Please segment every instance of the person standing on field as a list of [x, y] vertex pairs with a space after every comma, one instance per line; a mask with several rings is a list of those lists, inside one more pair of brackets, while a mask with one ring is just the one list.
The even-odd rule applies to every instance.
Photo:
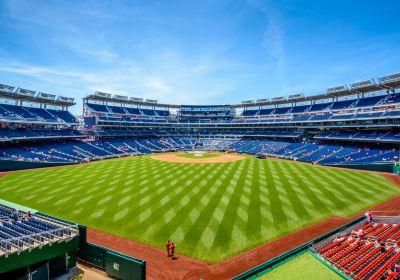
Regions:
[[166, 242], [166, 246], [168, 257], [172, 256], [171, 255], [171, 242], [169, 240]]
[[170, 247], [171, 253], [171, 257], [174, 257], [174, 254], [176, 245], [172, 242]]

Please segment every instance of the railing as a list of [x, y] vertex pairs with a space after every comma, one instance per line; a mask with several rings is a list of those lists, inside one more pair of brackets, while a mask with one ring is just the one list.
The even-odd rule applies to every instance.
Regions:
[[[0, 231], [4, 234], [12, 238], [2, 238], [0, 241], [0, 255], [7, 255], [17, 252], [19, 253], [26, 250], [57, 242], [68, 241], [79, 234], [78, 225], [60, 219], [54, 218], [44, 214], [35, 214], [29, 219], [36, 224], [28, 223], [23, 223], [22, 220], [26, 218], [26, 214], [22, 215], [23, 214], [18, 215], [17, 219], [12, 219], [11, 212], [0, 216], [4, 230]], [[14, 225], [13, 221], [20, 221], [22, 222]], [[24, 232], [31, 232], [30, 234], [24, 234]], [[34, 231], [40, 230], [40, 232], [33, 232]], [[57, 228], [49, 228], [52, 226]], [[17, 234], [21, 236], [16, 237]]]
[[372, 217], [381, 218], [397, 218], [398, 220], [397, 224], [399, 221], [400, 223], [400, 210], [389, 210], [385, 211], [371, 211]]
[[[30, 250], [37, 247], [41, 247], [47, 244], [52, 244], [56, 242], [68, 241], [79, 234], [78, 227], [77, 225], [70, 225], [66, 226], [62, 226], [58, 228], [54, 229], [44, 230], [38, 233], [29, 234], [11, 238], [3, 239], [0, 240], [0, 255], [5, 255], [7, 256], [15, 252], [19, 253], [26, 250]], [[11, 230], [17, 233], [22, 234], [15, 229], [9, 228]], [[8, 236], [9, 234], [5, 232]]]
[[348, 227], [347, 227], [340, 231], [319, 242], [312, 245], [310, 249], [311, 251], [316, 252], [317, 252], [331, 242], [340, 235], [347, 235], [351, 233], [354, 230], [359, 228], [367, 223], [366, 219], [364, 219], [360, 221]]

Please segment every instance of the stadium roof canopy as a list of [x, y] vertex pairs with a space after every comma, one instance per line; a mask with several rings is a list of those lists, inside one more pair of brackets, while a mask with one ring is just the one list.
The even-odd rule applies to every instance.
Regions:
[[[373, 79], [356, 82], [349, 85], [343, 85], [327, 88], [325, 93], [307, 96], [302, 93], [298, 93], [287, 96], [268, 98], [253, 100], [246, 100], [239, 104], [233, 104], [229, 106], [237, 108], [241, 108], [259, 106], [266, 106], [284, 104], [297, 103], [309, 101], [314, 101], [332, 98], [337, 98], [355, 95], [362, 95], [366, 93], [370, 93], [385, 90], [391, 90], [394, 92], [395, 89], [400, 88], [400, 73], [397, 73], [377, 78], [377, 82]], [[166, 104], [162, 104], [155, 100], [124, 96], [101, 92], [98, 91], [89, 95], [84, 98], [84, 102], [91, 101], [110, 102], [142, 106], [173, 108], [179, 108], [183, 106], [200, 106], [198, 105], [188, 105]], [[201, 105], [204, 107], [221, 106], [227, 106], [229, 105]]]
[[109, 102], [125, 104], [141, 106], [157, 107], [174, 108], [180, 108], [180, 105], [168, 104], [164, 104], [160, 103], [159, 104], [157, 100], [150, 99], [146, 99], [134, 97], [131, 97], [107, 93], [97, 91], [93, 94], [90, 94], [84, 98], [84, 102], [86, 101], [93, 100], [91, 101]]
[[20, 88], [16, 88], [8, 85], [0, 84], [0, 98], [4, 98], [19, 101], [27, 101], [29, 102], [45, 104], [59, 106], [64, 106], [68, 107], [76, 104], [74, 102], [74, 98], [66, 97], [62, 96], [58, 96], [51, 94]]

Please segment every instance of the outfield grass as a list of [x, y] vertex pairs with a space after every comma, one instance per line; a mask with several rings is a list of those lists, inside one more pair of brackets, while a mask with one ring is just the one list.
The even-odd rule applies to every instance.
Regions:
[[181, 157], [195, 159], [202, 159], [218, 157], [222, 155], [222, 153], [203, 153], [196, 155], [192, 153], [177, 153], [174, 155]]
[[310, 279], [317, 280], [338, 280], [343, 278], [337, 274], [314, 257], [308, 252], [298, 256], [284, 264], [256, 279], [259, 280], [279, 280], [283, 279], [298, 280]]
[[370, 173], [319, 167], [301, 163], [274, 159], [261, 160], [248, 156], [242, 160], [228, 163], [200, 164], [173, 163], [154, 160], [149, 155], [94, 162], [86, 164], [49, 169], [24, 171], [12, 173], [0, 179], [0, 198], [31, 207], [46, 213], [63, 218], [101, 230], [163, 248], [165, 240], [170, 239], [177, 243], [177, 252], [210, 262], [216, 262], [333, 215], [348, 216], [400, 193], [399, 188], [381, 176]]

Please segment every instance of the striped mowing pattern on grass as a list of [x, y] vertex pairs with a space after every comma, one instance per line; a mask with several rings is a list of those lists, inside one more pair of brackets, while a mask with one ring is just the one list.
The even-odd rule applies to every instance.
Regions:
[[34, 170], [12, 173], [0, 179], [0, 198], [34, 208], [49, 214], [57, 216], [101, 230], [160, 247], [168, 238], [177, 243], [177, 252], [211, 262], [216, 262], [333, 215], [348, 216], [399, 193], [399, 189], [380, 175], [362, 172], [318, 167], [300, 163], [273, 159], [260, 160], [250, 157], [235, 162], [211, 164], [188, 164], [164, 162], [151, 159], [150, 155], [112, 160], [93, 162], [88, 164], [41, 170]]

